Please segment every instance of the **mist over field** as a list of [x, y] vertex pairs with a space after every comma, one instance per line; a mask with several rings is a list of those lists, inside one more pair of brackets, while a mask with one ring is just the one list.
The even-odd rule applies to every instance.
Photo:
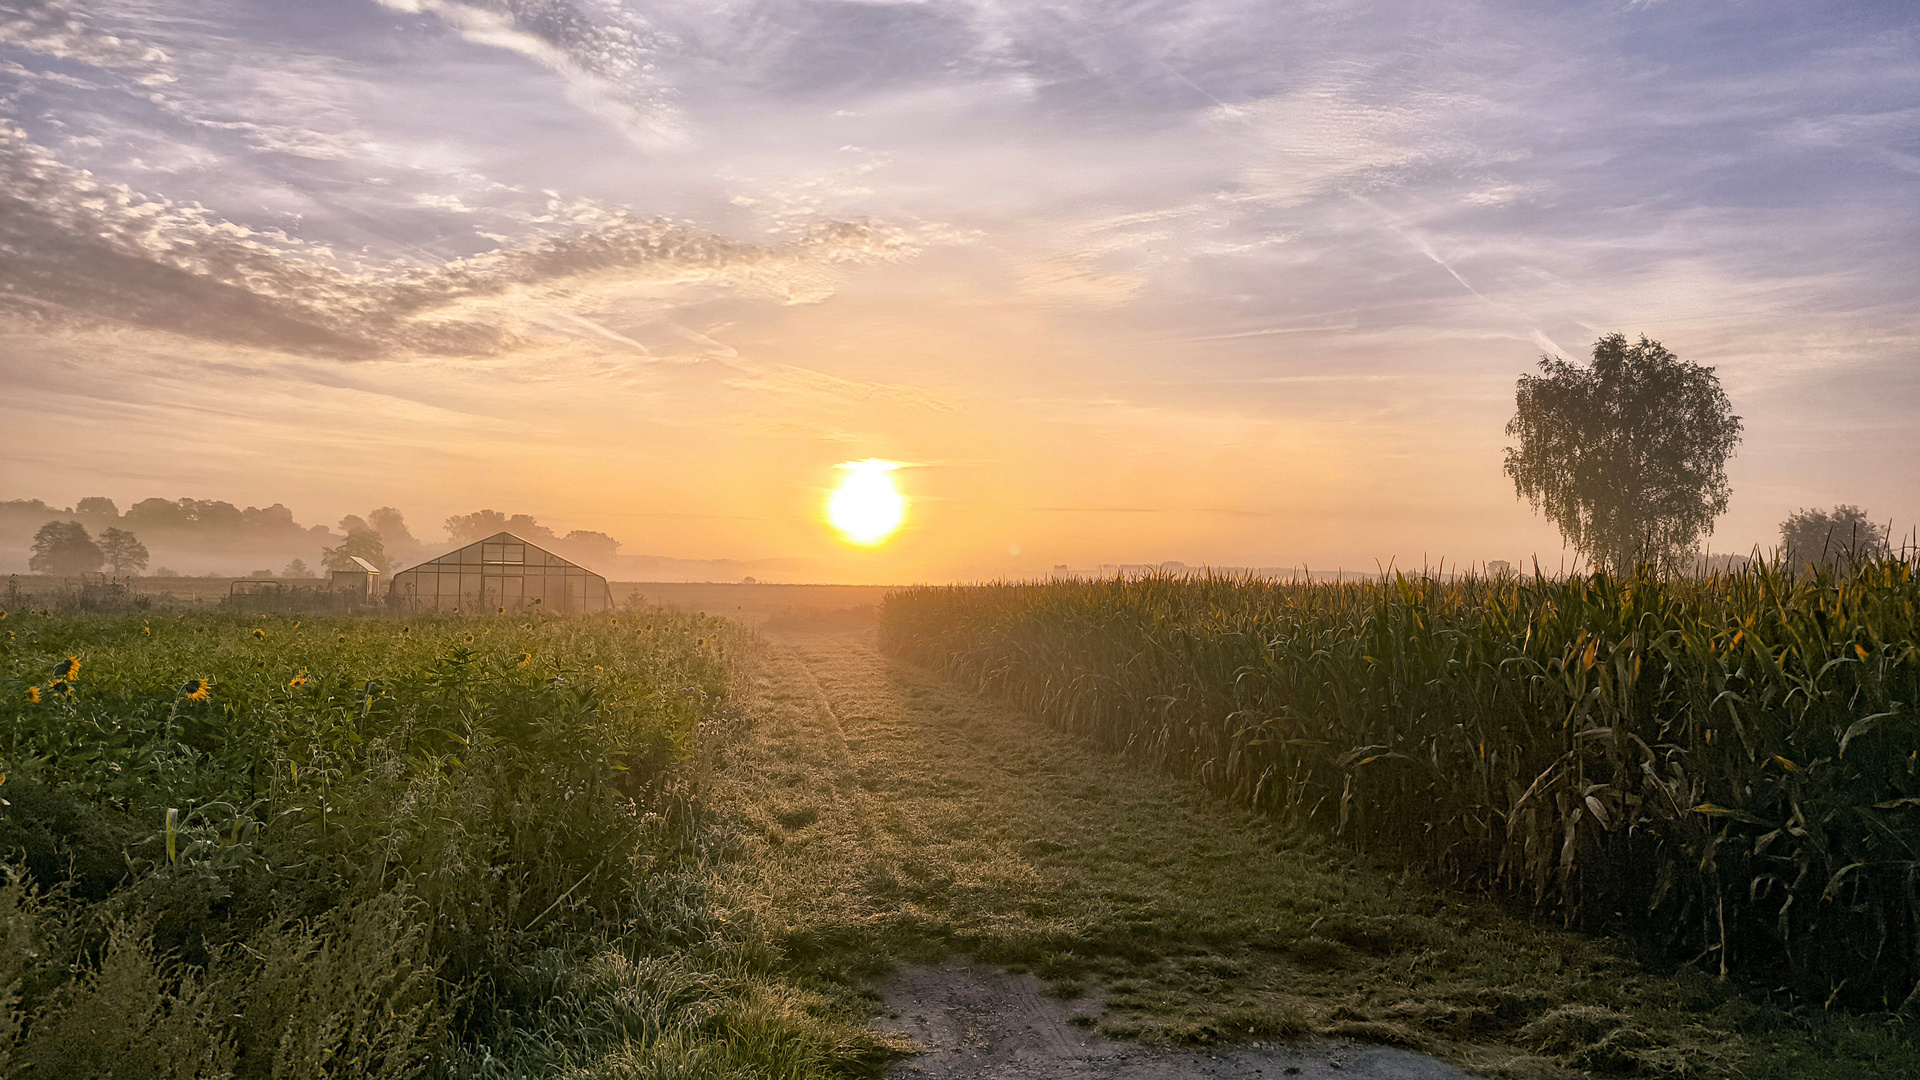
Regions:
[[403, 512], [390, 506], [346, 516], [333, 525], [301, 525], [285, 505], [237, 507], [221, 500], [146, 498], [122, 510], [110, 498], [88, 497], [69, 507], [51, 506], [38, 499], [0, 500], [0, 573], [28, 573], [37, 532], [49, 523], [77, 523], [94, 536], [115, 528], [131, 533], [148, 553], [143, 566], [122, 568], [149, 576], [282, 577], [297, 559], [296, 576], [323, 572], [328, 551], [343, 550], [355, 533], [370, 533], [379, 539], [376, 561], [387, 572], [403, 569], [499, 531], [509, 530], [564, 557], [618, 580], [672, 581], [736, 581], [757, 575], [763, 580], [803, 579], [826, 572], [799, 560], [700, 560], [671, 558], [624, 550], [619, 539], [587, 528], [556, 532], [529, 515], [513, 515], [483, 509], [422, 530], [424, 537], [415, 535]]

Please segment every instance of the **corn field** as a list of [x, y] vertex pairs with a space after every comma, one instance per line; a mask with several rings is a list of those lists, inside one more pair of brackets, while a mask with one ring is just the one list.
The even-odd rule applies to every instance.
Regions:
[[1920, 655], [1916, 655], [1916, 565], [1896, 558], [1841, 579], [1762, 569], [1702, 580], [1401, 577], [1377, 584], [1304, 584], [1199, 576], [914, 589], [892, 595], [882, 608], [881, 641], [888, 652], [936, 668], [1099, 742], [1184, 771], [1283, 820], [1318, 825], [1375, 854], [1417, 865], [1455, 886], [1518, 898], [1582, 928], [1632, 934], [1721, 975], [1804, 1001], [1870, 1009], [1913, 1007], [1920, 974]]

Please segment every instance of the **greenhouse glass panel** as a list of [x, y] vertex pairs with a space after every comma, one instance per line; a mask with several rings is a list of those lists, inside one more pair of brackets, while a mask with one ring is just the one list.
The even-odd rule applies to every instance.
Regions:
[[613, 607], [611, 593], [605, 578], [509, 533], [498, 533], [393, 575], [389, 591], [391, 602], [399, 611], [455, 611], [478, 613], [530, 608], [563, 613], [603, 611]]

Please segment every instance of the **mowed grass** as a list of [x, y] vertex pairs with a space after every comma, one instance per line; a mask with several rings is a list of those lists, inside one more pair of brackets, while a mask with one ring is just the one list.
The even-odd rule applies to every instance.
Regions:
[[651, 609], [574, 620], [515, 616], [394, 620], [181, 614], [123, 617], [10, 613], [0, 623], [0, 857], [0, 1075], [44, 1077], [841, 1076], [871, 1064], [880, 1045], [825, 1000], [786, 981], [766, 940], [715, 910], [708, 892], [710, 814], [704, 809], [701, 746], [725, 741], [740, 636], [721, 621]]
[[1756, 1000], [1699, 971], [1643, 963], [1630, 949], [1429, 885], [1420, 873], [1390, 870], [1308, 829], [1284, 828], [1157, 766], [1126, 759], [923, 670], [886, 659], [862, 629], [782, 627], [743, 698], [755, 731], [730, 747], [714, 790], [721, 822], [718, 893], [734, 920], [755, 922], [822, 991], [852, 1001], [896, 962], [957, 956], [1043, 975], [1063, 997], [1087, 996], [1093, 1022], [1109, 1035], [1160, 1044], [1204, 1046], [1333, 1035], [1423, 1049], [1485, 1076], [1554, 1077], [1595, 1074], [1730, 1077], [1905, 1077], [1920, 1071], [1920, 1058], [1899, 1023]]

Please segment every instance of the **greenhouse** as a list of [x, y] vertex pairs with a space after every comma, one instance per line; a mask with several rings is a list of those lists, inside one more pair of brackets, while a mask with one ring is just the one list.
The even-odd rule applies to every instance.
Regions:
[[395, 607], [402, 611], [453, 611], [479, 613], [529, 608], [561, 613], [605, 611], [614, 605], [606, 579], [511, 533], [501, 532], [393, 575], [389, 595]]

